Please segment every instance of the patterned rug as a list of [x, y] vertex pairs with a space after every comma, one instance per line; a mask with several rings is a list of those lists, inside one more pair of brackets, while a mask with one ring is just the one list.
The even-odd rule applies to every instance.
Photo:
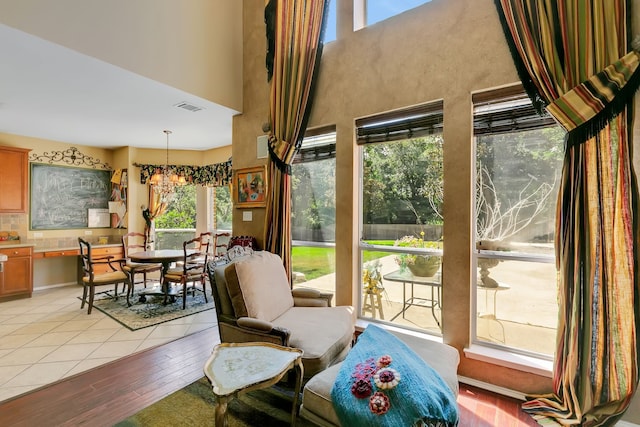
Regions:
[[182, 310], [182, 297], [175, 298], [174, 302], [168, 301], [167, 305], [163, 305], [164, 296], [146, 296], [146, 303], [139, 302], [139, 292], [145, 289], [135, 289], [133, 297], [130, 297], [131, 307], [127, 307], [126, 296], [120, 294], [116, 300], [109, 294], [96, 295], [94, 302], [94, 307], [133, 331], [191, 315], [214, 308], [213, 297], [209, 295], [208, 302], [205, 302], [203, 292], [196, 292], [195, 296], [188, 294], [186, 308]]
[[[114, 426], [119, 427], [210, 426], [215, 426], [215, 398], [208, 380], [203, 378], [176, 392], [119, 423]], [[258, 390], [242, 395], [229, 403], [227, 410], [227, 421], [229, 427], [279, 427], [289, 425], [291, 412], [292, 398], [292, 391], [275, 386], [267, 389]], [[296, 427], [308, 427], [313, 425], [298, 418]]]

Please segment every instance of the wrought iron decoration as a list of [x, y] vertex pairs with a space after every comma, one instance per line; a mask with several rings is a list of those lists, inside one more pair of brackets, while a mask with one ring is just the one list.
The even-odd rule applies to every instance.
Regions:
[[58, 151], [44, 152], [44, 154], [40, 155], [33, 153], [28, 157], [31, 162], [45, 162], [50, 164], [57, 163], [64, 163], [76, 166], [90, 166], [95, 169], [98, 167], [105, 170], [111, 170], [111, 167], [106, 163], [101, 162], [100, 160], [82, 153], [75, 147], [70, 147], [69, 149], [62, 151]]

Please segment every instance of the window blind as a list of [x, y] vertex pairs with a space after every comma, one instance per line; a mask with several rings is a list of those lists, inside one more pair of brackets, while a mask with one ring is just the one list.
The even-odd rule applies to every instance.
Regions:
[[524, 130], [537, 129], [557, 125], [554, 119], [547, 113], [541, 116], [536, 111], [520, 85], [499, 90], [472, 94], [474, 109], [474, 116], [473, 123], [475, 136], [490, 134], [500, 134]]
[[435, 134], [442, 133], [443, 127], [443, 104], [441, 100], [436, 102], [384, 113], [356, 120], [356, 141], [358, 145], [414, 138]]
[[293, 164], [303, 163], [323, 160], [337, 157], [336, 156], [336, 133], [334, 127], [311, 130], [306, 132], [300, 149], [293, 159]]

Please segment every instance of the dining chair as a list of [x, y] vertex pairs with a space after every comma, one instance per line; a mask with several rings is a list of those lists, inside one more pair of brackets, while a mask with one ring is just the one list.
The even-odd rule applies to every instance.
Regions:
[[[84, 308], [85, 302], [89, 304], [87, 314], [91, 314], [94, 300], [96, 286], [110, 285], [114, 285], [114, 299], [118, 297], [117, 290], [118, 284], [122, 283], [127, 286], [127, 306], [130, 306], [129, 297], [132, 285], [128, 274], [122, 270], [125, 260], [120, 258], [116, 259], [113, 255], [92, 258], [91, 251], [91, 244], [81, 238], [78, 238], [80, 249], [80, 259], [82, 264], [83, 274], [82, 282], [83, 286], [83, 295], [80, 309]], [[94, 267], [98, 265], [104, 265], [108, 264], [112, 271], [98, 274], [94, 273]], [[89, 300], [87, 301], [87, 291], [89, 291]], [[118, 265], [119, 269], [114, 266], [114, 264]]]
[[226, 253], [229, 239], [231, 235], [229, 232], [206, 232], [199, 234], [203, 242], [205, 241], [205, 237], [209, 242], [209, 261], [216, 261], [223, 257]]
[[124, 257], [126, 261], [123, 268], [124, 272], [129, 275], [131, 283], [131, 293], [132, 295], [136, 284], [135, 279], [136, 274], [142, 274], [143, 279], [142, 282], [145, 288], [147, 287], [147, 274], [159, 271], [162, 271], [162, 264], [144, 263], [139, 263], [131, 261], [128, 254], [147, 250], [147, 237], [145, 234], [136, 232], [130, 232], [122, 236], [122, 244]]
[[213, 235], [212, 250], [212, 260], [217, 261], [224, 257], [227, 251], [228, 245], [229, 240], [232, 234], [228, 232], [217, 232]]
[[[210, 243], [208, 237], [200, 235], [190, 240], [183, 242], [183, 248], [184, 254], [180, 265], [170, 269], [164, 274], [163, 281], [163, 285], [167, 290], [172, 283], [179, 283], [182, 287], [183, 309], [186, 309], [186, 298], [189, 290], [194, 296], [196, 291], [200, 291], [204, 293], [205, 302], [208, 302], [206, 291], [206, 265], [209, 254], [208, 252]], [[165, 295], [164, 305], [166, 304], [169, 291]], [[200, 288], [196, 285], [200, 282]]]

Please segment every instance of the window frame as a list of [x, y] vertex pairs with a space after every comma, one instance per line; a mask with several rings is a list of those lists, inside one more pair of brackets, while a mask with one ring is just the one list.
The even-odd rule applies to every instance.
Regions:
[[[333, 175], [335, 181], [336, 153], [336, 144], [337, 132], [335, 126], [325, 126], [317, 128], [306, 130], [300, 150], [296, 154], [292, 162], [292, 167], [297, 164], [328, 160], [333, 159], [333, 165], [334, 171]], [[324, 242], [301, 240], [292, 240], [292, 248], [299, 247], [336, 248], [335, 235], [333, 241], [322, 241]], [[317, 138], [320, 140], [324, 138], [334, 141], [318, 144], [312, 144], [306, 147], [304, 145], [304, 139]], [[333, 292], [335, 294], [337, 290], [335, 281], [334, 279]], [[335, 269], [336, 262], [334, 258], [333, 264]], [[337, 201], [334, 195], [334, 206]], [[334, 213], [334, 224], [337, 216]], [[291, 209], [293, 209], [293, 200]]]
[[[371, 244], [363, 240], [364, 234], [364, 150], [366, 145], [397, 142], [412, 138], [440, 134], [444, 141], [444, 103], [442, 99], [438, 99], [421, 104], [376, 114], [356, 119], [354, 123], [354, 139], [357, 146], [358, 170], [358, 256], [357, 277], [362, 278], [364, 273], [365, 251], [379, 251], [391, 254], [412, 254], [437, 256], [441, 257], [442, 270], [444, 267], [443, 249], [413, 248]], [[383, 320], [363, 316], [363, 295], [361, 283], [357, 283], [357, 295], [356, 316], [361, 322], [384, 323], [387, 327], [391, 327], [435, 337], [439, 339], [443, 338], [442, 329], [437, 334], [430, 330], [393, 323], [392, 320]], [[415, 126], [415, 132], [398, 130], [398, 124], [403, 124], [408, 127]], [[361, 128], [366, 128], [374, 131], [362, 132]], [[442, 305], [442, 296], [438, 302]], [[386, 134], [386, 139], [381, 135]]]
[[[485, 91], [472, 94], [473, 134], [473, 188], [473, 229], [472, 240], [473, 244], [472, 271], [471, 314], [471, 324], [470, 349], [464, 349], [471, 354], [476, 354], [479, 360], [483, 360], [489, 354], [505, 354], [507, 363], [512, 363], [512, 356], [517, 355], [529, 359], [542, 361], [543, 368], [537, 368], [531, 372], [548, 374], [549, 363], [554, 360], [555, 356], [478, 339], [478, 289], [493, 289], [484, 287], [478, 286], [478, 259], [482, 258], [506, 261], [517, 261], [550, 264], [556, 264], [555, 255], [537, 254], [513, 251], [508, 252], [483, 249], [476, 248], [477, 238], [476, 186], [477, 180], [477, 158], [478, 136], [511, 133], [515, 130], [524, 131], [549, 128], [554, 126], [558, 126], [556, 121], [547, 114], [540, 116], [534, 108], [520, 84], [497, 89]], [[476, 108], [481, 107], [488, 107], [512, 102], [514, 106], [513, 114], [507, 114], [500, 108], [496, 114], [485, 111], [477, 115]], [[537, 364], [525, 363], [532, 366]]]

